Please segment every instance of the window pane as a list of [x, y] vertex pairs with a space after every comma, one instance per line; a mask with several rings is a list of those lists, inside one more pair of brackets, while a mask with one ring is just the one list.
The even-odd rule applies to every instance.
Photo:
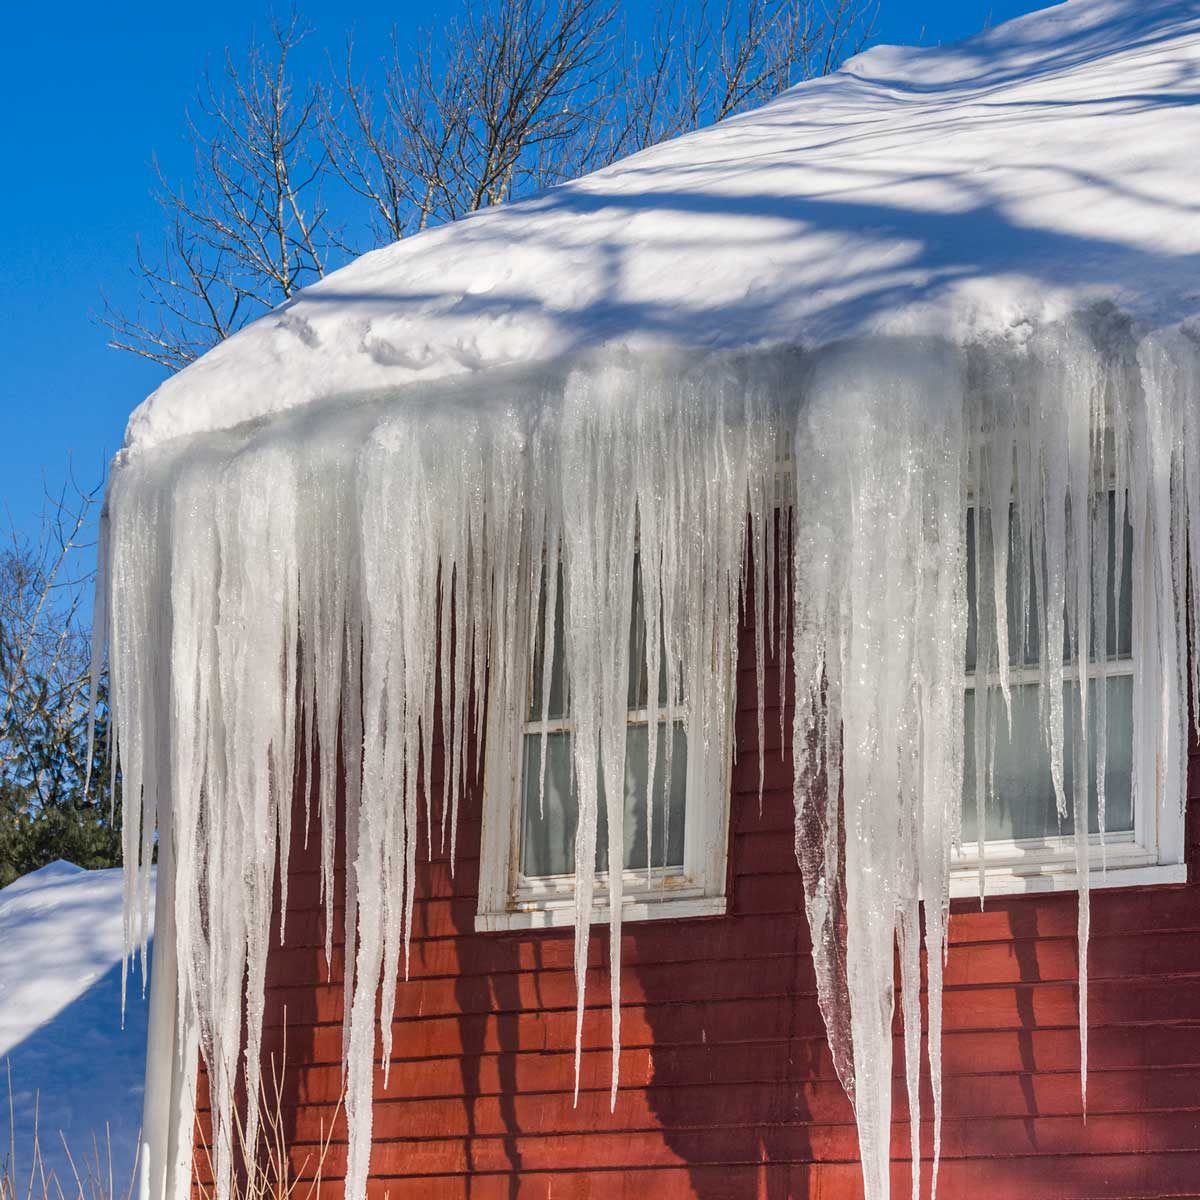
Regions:
[[[1028, 544], [1022, 537], [1014, 512], [1010, 509], [1009, 526], [1010, 539], [1006, 585], [1006, 604], [1010, 664], [1032, 666], [1040, 662], [1040, 637], [1037, 612], [1042, 571], [1034, 569]], [[1132, 653], [1132, 530], [1127, 519], [1123, 522], [1120, 594], [1117, 605], [1112, 601], [1116, 584], [1116, 499], [1114, 493], [1108, 493], [1105, 644], [1107, 657], [1130, 657]], [[976, 575], [978, 540], [975, 509], [968, 509], [966, 530], [968, 606], [966, 665], [968, 672], [976, 670], [978, 618]], [[1064, 630], [1064, 661], [1072, 661], [1069, 637]], [[985, 548], [985, 582], [990, 564], [990, 549]], [[1096, 661], [1098, 656], [1094, 645], [1089, 654], [1089, 661]], [[1019, 619], [1023, 608], [1026, 616], [1023, 630]], [[984, 611], [990, 612], [991, 604], [985, 602]]]
[[[578, 817], [578, 799], [571, 777], [571, 734], [554, 733], [547, 736], [544, 814], [539, 811], [542, 737], [537, 732], [525, 735], [522, 808], [521, 872], [528, 877], [569, 874], [575, 870], [574, 841]], [[681, 723], [674, 724], [669, 802], [666, 787], [667, 725], [659, 724], [653, 810], [653, 866], [682, 867], [684, 859], [684, 832], [687, 757], [686, 737]], [[646, 785], [648, 726], [630, 725], [627, 735], [625, 782], [625, 866], [631, 870], [646, 867], [647, 827]], [[601, 781], [596, 869], [607, 870], [607, 824], [603, 786]]]
[[1132, 657], [1133, 532], [1127, 516], [1122, 528], [1121, 583], [1119, 602], [1114, 607], [1113, 598], [1116, 581], [1116, 507], [1115, 496], [1109, 493], [1109, 544], [1106, 586], [1107, 590], [1107, 611], [1106, 652], [1111, 657]]
[[[630, 711], [645, 708], [649, 699], [648, 670], [646, 660], [646, 616], [640, 576], [640, 556], [635, 556], [634, 586], [629, 645], [629, 670], [630, 674], [627, 702]], [[667, 675], [665, 659], [665, 644], [660, 631], [659, 646], [658, 694], [657, 701], [660, 706], [665, 706], [667, 699]]]
[[[1042, 741], [1037, 685], [1012, 688], [1012, 729], [1008, 730], [1002, 698], [996, 697], [995, 796], [989, 801], [986, 816], [986, 840], [1031, 839], [1074, 834], [1072, 814], [1059, 822], [1052, 786], [1049, 755]], [[1132, 789], [1132, 676], [1118, 676], [1107, 681], [1106, 793], [1106, 830], [1110, 832], [1133, 830]], [[965, 722], [966, 739], [963, 824], [964, 845], [977, 841], [975, 798], [974, 689], [966, 693]], [[1089, 692], [1089, 830], [1098, 833], [1096, 696], [1099, 682], [1093, 679]], [[1064, 686], [1065, 738], [1064, 786], [1069, 810], [1074, 776], [1070, 750], [1079, 709], [1077, 685]]]
[[[550, 719], [561, 719], [566, 711], [565, 650], [565, 631], [563, 607], [563, 589], [562, 570], [560, 565], [556, 573], [556, 592], [554, 633], [552, 647], [552, 670], [549, 694], [549, 704], [546, 716]], [[547, 603], [546, 572], [543, 568], [537, 625], [532, 637], [532, 660], [529, 692], [530, 698], [528, 720], [540, 721], [543, 717], [544, 633], [547, 616]]]
[[[1040, 657], [1040, 636], [1037, 621], [1037, 575], [1027, 563], [1028, 553], [1021, 543], [1013, 513], [1010, 511], [1010, 540], [1006, 586], [1006, 608], [1010, 665], [1036, 665]], [[968, 673], [976, 670], [978, 618], [977, 589], [977, 515], [975, 509], [969, 509], [967, 516], [967, 575], [968, 609], [966, 662]], [[988, 569], [984, 586], [990, 586], [990, 549], [983, 566]], [[992, 606], [990, 602], [984, 607], [991, 620]], [[1022, 630], [1020, 618], [1023, 607], [1026, 619]], [[1026, 594], [1022, 596], [1022, 577], [1026, 586]]]
[[[629, 679], [627, 701], [630, 711], [646, 708], [649, 692], [645, 650], [646, 642], [645, 615], [637, 558], [635, 564], [629, 644]], [[565, 672], [565, 635], [562, 570], [560, 565], [557, 572], [557, 589], [554, 608], [555, 624], [552, 651], [552, 667], [547, 718], [555, 720], [565, 717], [568, 709]], [[543, 717], [542, 707], [545, 622], [548, 616], [545, 571], [543, 571], [542, 586], [536, 628], [533, 634], [529, 693], [530, 699], [527, 721], [540, 721]], [[667, 697], [667, 674], [665, 662], [665, 645], [660, 635], [658, 683], [658, 703], [665, 706]]]

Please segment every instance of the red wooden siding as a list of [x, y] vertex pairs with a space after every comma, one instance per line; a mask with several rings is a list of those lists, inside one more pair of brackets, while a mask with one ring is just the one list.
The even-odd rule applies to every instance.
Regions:
[[[622, 1087], [613, 1113], [608, 1098], [607, 934], [598, 927], [592, 939], [582, 1087], [578, 1107], [572, 1107], [573, 988], [571, 930], [475, 934], [480, 816], [478, 793], [464, 802], [456, 869], [437, 851], [419, 869], [411, 979], [398, 990], [390, 1084], [377, 1079], [371, 1196], [398, 1199], [639, 1198], [724, 1200], [862, 1196], [852, 1113], [832, 1071], [816, 1000], [799, 875], [792, 853], [791, 752], [780, 753], [779, 709], [767, 712], [766, 793], [758, 806], [753, 640], [744, 630], [733, 794], [728, 916], [631, 924], [624, 933]], [[945, 1197], [1096, 1200], [1200, 1196], [1200, 886], [1094, 892], [1091, 951], [1089, 1116], [1081, 1121], [1076, 1020], [1076, 902], [1073, 894], [954, 904], [945, 996], [945, 1117], [940, 1195]], [[279, 1049], [287, 1015], [287, 1128], [296, 1164], [314, 1160], [339, 1098], [342, 998], [340, 949], [326, 978], [315, 850], [295, 846], [287, 947], [274, 951], [269, 968], [268, 1047]], [[908, 1195], [910, 1162], [901, 1044], [896, 1040], [893, 1194]], [[1200, 755], [1190, 771], [1189, 860], [1200, 861]], [[340, 1196], [345, 1122], [337, 1120], [321, 1193]]]

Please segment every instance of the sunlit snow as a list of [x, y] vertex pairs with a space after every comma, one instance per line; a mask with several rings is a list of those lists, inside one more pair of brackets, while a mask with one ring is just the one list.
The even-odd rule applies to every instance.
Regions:
[[147, 1024], [141, 977], [131, 979], [122, 1021], [122, 884], [119, 870], [87, 871], [59, 859], [0, 890], [0, 1108], [5, 1112], [0, 1140], [18, 1186], [24, 1190], [34, 1165], [35, 1132], [47, 1171], [53, 1171], [67, 1195], [73, 1192], [75, 1170], [90, 1192], [90, 1181], [106, 1183], [110, 1160], [115, 1191], [123, 1195], [133, 1175], [141, 1120]]

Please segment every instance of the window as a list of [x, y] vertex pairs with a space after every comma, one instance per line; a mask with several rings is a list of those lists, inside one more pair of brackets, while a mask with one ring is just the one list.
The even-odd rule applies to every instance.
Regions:
[[[562, 569], [558, 570], [552, 598], [544, 575], [534, 627], [517, 640], [526, 668], [524, 711], [519, 722], [510, 714], [490, 714], [478, 929], [500, 929], [573, 923], [574, 915], [575, 836], [579, 803], [573, 773], [570, 685], [566, 667]], [[636, 569], [630, 629], [625, 778], [624, 920], [711, 915], [725, 912], [725, 854], [729, 775], [723, 738], [705, 752], [702, 737], [689, 738], [690, 713], [678, 689], [667, 706], [669, 686], [665, 664], [659, 670], [652, 713], [645, 650], [645, 621]], [[608, 833], [602, 780], [597, 838], [595, 920], [607, 920]], [[553, 614], [549, 665], [544, 661], [545, 629]]]
[[[1073, 791], [1076, 764], [1072, 751], [1080, 709], [1080, 678], [1088, 681], [1088, 800], [1093, 886], [1183, 881], [1178, 829], [1166, 828], [1156, 801], [1160, 788], [1155, 762], [1141, 764], [1142, 777], [1135, 787], [1134, 716], [1138, 650], [1134, 643], [1134, 597], [1142, 576], [1133, 566], [1133, 532], [1125, 519], [1119, 532], [1115, 496], [1108, 494], [1108, 550], [1104, 566], [1105, 607], [1103, 635], [1094, 630], [1090, 646], [1075, 648], [1065, 632], [1061, 684], [1064, 740], [1063, 787], [1069, 812], [1061, 818], [1057, 810], [1049, 752], [1044, 743], [1042, 709], [1048, 702], [1043, 681], [1038, 587], [1045, 575], [1029, 559], [1015, 513], [1010, 513], [1006, 600], [1011, 719], [1000, 691], [996, 647], [984, 648], [980, 622], [994, 621], [994, 606], [976, 586], [978, 542], [974, 509], [968, 512], [967, 539], [968, 616], [965, 711], [965, 750], [962, 851], [956, 857], [953, 895], [974, 895], [978, 887], [979, 857], [976, 793], [979, 779], [990, 776], [992, 784], [986, 806], [983, 857], [986, 891], [996, 893], [1075, 887]], [[1104, 833], [1100, 832], [1101, 781], [1104, 795]]]

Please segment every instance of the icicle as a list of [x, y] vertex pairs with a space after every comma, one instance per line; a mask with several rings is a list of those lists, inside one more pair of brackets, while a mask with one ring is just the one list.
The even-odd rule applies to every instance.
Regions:
[[[728, 745], [728, 703], [733, 695], [738, 591], [745, 567], [747, 503], [751, 491], [763, 489], [774, 471], [773, 421], [760, 387], [730, 367], [702, 386], [660, 370], [644, 372], [622, 363], [603, 371], [572, 374], [564, 398], [561, 440], [563, 559], [567, 673], [571, 682], [574, 773], [578, 784], [580, 818], [576, 838], [576, 1090], [578, 1075], [590, 919], [594, 895], [595, 832], [602, 785], [609, 831], [607, 874], [610, 936], [613, 1057], [612, 1100], [616, 1098], [620, 1036], [619, 957], [624, 840], [624, 783], [630, 631], [635, 559], [639, 566], [650, 728], [659, 724], [657, 685], [661, 670], [668, 682], [662, 715], [670, 729], [682, 702], [688, 746]], [[652, 789], [657, 755], [650, 735], [648, 787]], [[760, 510], [755, 519], [765, 523], [771, 514]], [[668, 737], [666, 775], [672, 770]]]
[[[149, 928], [149, 875], [154, 829], [159, 820], [159, 771], [163, 769], [169, 738], [158, 726], [165, 713], [164, 697], [170, 676], [159, 665], [170, 661], [163, 600], [166, 590], [162, 549], [162, 507], [168, 474], [162, 466], [142, 472], [117, 460], [105, 504], [106, 520], [101, 529], [109, 541], [101, 557], [103, 568], [98, 578], [103, 591], [96, 609], [108, 617], [107, 642], [110, 666], [110, 734], [113, 745], [113, 780], [121, 773], [123, 793], [122, 854], [124, 865], [124, 928], [126, 963], [135, 951], [140, 952], [143, 978], [147, 961], [146, 946]], [[122, 964], [122, 1013], [124, 1009], [127, 966]]]
[[[945, 879], [922, 877], [939, 862], [926, 851], [925, 837], [941, 855], [948, 813], [960, 802], [962, 677], [965, 654], [962, 501], [962, 368], [958, 359], [938, 346], [917, 344], [889, 348], [844, 346], [818, 358], [805, 390], [796, 438], [795, 557], [797, 716], [797, 832], [821, 1003], [840, 1075], [855, 1105], [866, 1195], [873, 1200], [887, 1196], [891, 1108], [893, 953], [898, 935], [906, 993], [904, 1007], [911, 1120], [919, 1129], [919, 893], [940, 903]], [[844, 868], [839, 861], [839, 799], [844, 829]]]
[[[338, 785], [344, 788], [346, 1110], [349, 1128], [347, 1197], [362, 1200], [369, 1170], [376, 1036], [386, 1076], [402, 956], [407, 970], [420, 819], [455, 853], [458, 797], [481, 764], [484, 729], [510, 732], [529, 710], [527, 645], [541, 619], [544, 718], [559, 602], [565, 635], [563, 671], [580, 816], [576, 837], [576, 1091], [591, 921], [598, 892], [609, 906], [614, 1102], [619, 1078], [621, 925], [629, 678], [644, 669], [649, 727], [682, 725], [688, 750], [730, 758], [739, 604], [754, 617], [758, 744], [764, 740], [765, 657], [771, 646], [782, 674], [790, 634], [795, 686], [796, 836], [822, 1011], [837, 1072], [855, 1106], [868, 1200], [888, 1196], [894, 952], [898, 946], [916, 1197], [919, 1193], [920, 902], [924, 903], [935, 1188], [940, 1151], [942, 986], [952, 848], [961, 846], [969, 589], [974, 595], [974, 744], [981, 839], [1000, 739], [1008, 738], [1025, 663], [1037, 659], [1041, 728], [1061, 817], [1073, 819], [1079, 883], [1081, 1049], [1085, 1073], [1089, 754], [1104, 768], [1108, 626], [1122, 627], [1123, 537], [1131, 538], [1133, 593], [1134, 789], [1160, 781], [1155, 803], [1181, 802], [1188, 698], [1200, 699], [1196, 638], [1186, 660], [1188, 621], [1200, 624], [1200, 349], [1184, 329], [1138, 338], [1112, 313], [969, 348], [877, 337], [801, 355], [652, 359], [614, 354], [555, 370], [410, 391], [119, 456], [107, 496], [97, 612], [110, 660], [112, 739], [125, 790], [126, 932], [130, 952], [145, 946], [153, 837], [168, 838], [174, 853], [180, 1028], [196, 1028], [212, 1086], [217, 1197], [230, 1196], [235, 1086], [258, 1087], [266, 958], [276, 877], [285, 889], [293, 804], [318, 823], [327, 957], [331, 955]], [[646, 792], [652, 825], [656, 779], [671, 779], [673, 738], [649, 737]], [[776, 512], [775, 471], [782, 437], [792, 438], [791, 502]], [[601, 802], [608, 824], [607, 870], [595, 877]], [[439, 735], [446, 759], [438, 814], [431, 760]], [[701, 803], [730, 802], [715, 772]], [[967, 508], [975, 535], [972, 575], [967, 570]]]

